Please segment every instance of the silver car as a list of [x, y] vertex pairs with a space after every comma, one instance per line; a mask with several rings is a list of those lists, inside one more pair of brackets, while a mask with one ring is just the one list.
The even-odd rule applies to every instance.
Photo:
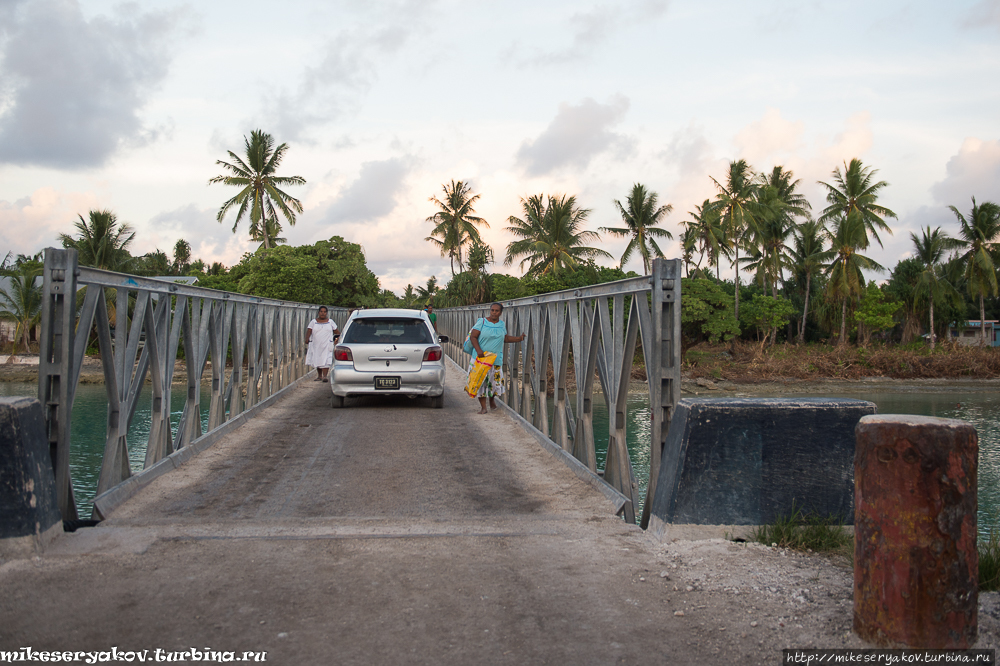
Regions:
[[374, 395], [387, 395], [428, 396], [434, 408], [443, 408], [445, 376], [444, 354], [440, 343], [448, 342], [447, 336], [438, 336], [425, 312], [405, 309], [366, 309], [354, 312], [345, 325], [339, 341], [334, 350], [334, 359], [330, 374], [330, 385], [332, 390], [334, 407], [343, 407], [345, 398], [351, 396]]

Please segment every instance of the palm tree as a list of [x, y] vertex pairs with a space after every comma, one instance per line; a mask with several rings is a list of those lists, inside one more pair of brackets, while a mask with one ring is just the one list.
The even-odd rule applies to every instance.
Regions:
[[670, 232], [657, 226], [674, 208], [669, 204], [657, 207], [658, 197], [657, 192], [648, 192], [642, 184], [636, 183], [627, 198], [627, 210], [617, 199], [614, 202], [626, 226], [622, 228], [602, 227], [598, 230], [620, 238], [631, 237], [630, 241], [626, 247], [621, 258], [620, 266], [622, 269], [637, 249], [642, 258], [644, 275], [651, 274], [651, 255], [663, 259], [664, 254], [656, 242], [656, 238], [674, 238]]
[[178, 239], [174, 246], [173, 257], [173, 269], [177, 275], [181, 275], [185, 274], [191, 262], [191, 245], [184, 239]]
[[43, 288], [41, 284], [36, 284], [37, 278], [42, 275], [42, 269], [31, 263], [27, 263], [15, 268], [5, 268], [1, 273], [10, 279], [6, 288], [0, 288], [0, 319], [14, 321], [16, 325], [14, 340], [21, 339], [25, 353], [29, 351], [30, 331], [40, 318], [43, 299]]
[[720, 256], [729, 256], [729, 242], [724, 229], [716, 202], [706, 199], [701, 206], [695, 206], [695, 211], [689, 211], [692, 220], [681, 222], [689, 228], [696, 231], [700, 255], [697, 265], [699, 271], [702, 259], [707, 255], [709, 267], [715, 266], [719, 278]]
[[791, 256], [793, 271], [800, 277], [804, 275], [805, 279], [805, 300], [801, 322], [798, 334], [798, 344], [803, 345], [809, 305], [812, 277], [832, 259], [835, 253], [831, 250], [825, 248], [826, 229], [822, 223], [811, 219], [798, 225], [794, 233], [794, 242], [791, 252]]
[[471, 196], [471, 187], [465, 182], [452, 180], [450, 184], [441, 186], [445, 195], [443, 201], [433, 196], [429, 199], [441, 209], [425, 221], [435, 224], [430, 236], [424, 239], [436, 244], [441, 252], [441, 256], [448, 256], [450, 260], [452, 276], [456, 274], [453, 264], [458, 263], [459, 272], [463, 272], [463, 248], [471, 243], [483, 243], [476, 225], [483, 225], [489, 228], [489, 224], [483, 219], [474, 215], [473, 204], [480, 198], [479, 194]]
[[859, 215], [862, 219], [865, 231], [864, 245], [858, 246], [865, 250], [869, 244], [868, 233], [882, 246], [882, 242], [878, 235], [878, 229], [892, 234], [891, 229], [885, 221], [885, 217], [898, 218], [893, 211], [876, 203], [880, 191], [889, 185], [886, 181], [873, 182], [878, 171], [869, 167], [864, 167], [859, 159], [853, 158], [849, 165], [845, 162], [843, 174], [838, 166], [832, 173], [834, 180], [834, 185], [819, 181], [827, 190], [827, 205], [819, 219], [825, 223], [841, 216]]
[[511, 224], [505, 229], [520, 239], [508, 244], [505, 265], [511, 265], [515, 259], [523, 257], [520, 268], [528, 264], [527, 275], [557, 274], [565, 270], [571, 272], [583, 261], [599, 257], [614, 258], [608, 251], [583, 244], [600, 239], [595, 231], [581, 229], [591, 210], [577, 208], [575, 196], [548, 196], [543, 206], [543, 195], [536, 195], [520, 201], [525, 215], [524, 220], [511, 216], [507, 221]]
[[752, 233], [757, 225], [757, 216], [759, 212], [759, 205], [757, 201], [757, 184], [754, 178], [752, 168], [743, 159], [730, 163], [725, 186], [712, 178], [719, 191], [716, 200], [722, 222], [734, 254], [732, 264], [735, 270], [735, 303], [734, 314], [738, 321], [739, 315], [739, 249], [748, 233]]
[[959, 247], [967, 250], [960, 258], [965, 267], [964, 275], [970, 295], [979, 297], [980, 313], [981, 345], [986, 345], [984, 296], [988, 292], [995, 297], [998, 293], [998, 285], [993, 257], [999, 245], [994, 241], [1000, 233], [1000, 206], [991, 202], [985, 202], [977, 205], [974, 196], [972, 200], [973, 205], [968, 219], [954, 206], [949, 207], [956, 217], [960, 225], [959, 234], [961, 238]]
[[418, 300], [426, 305], [432, 305], [433, 297], [440, 291], [440, 287], [437, 284], [436, 276], [431, 276], [424, 287], [419, 286], [416, 288]]
[[[690, 279], [691, 275], [691, 265], [694, 264], [693, 256], [698, 246], [698, 232], [696, 228], [692, 226], [685, 226], [681, 238], [682, 258], [685, 268], [685, 273]], [[695, 263], [695, 270], [699, 273], [701, 272], [700, 265]], [[699, 264], [702, 257], [699, 257]]]
[[92, 266], [100, 269], [119, 272], [128, 272], [133, 261], [128, 249], [136, 234], [128, 223], [118, 224], [115, 214], [108, 210], [90, 210], [89, 215], [89, 222], [78, 214], [79, 220], [73, 223], [80, 235], [75, 238], [66, 234], [60, 234], [60, 239], [64, 248], [77, 250], [79, 264], [86, 266]]
[[794, 232], [797, 217], [808, 221], [812, 207], [802, 194], [797, 191], [801, 180], [793, 180], [794, 176], [792, 171], [786, 170], [781, 166], [775, 166], [770, 173], [762, 173], [758, 175], [758, 200], [761, 207], [760, 214], [760, 221], [756, 230], [756, 241], [766, 259], [765, 264], [768, 270], [772, 291], [772, 295], [776, 297], [776, 288], [779, 281], [783, 280], [782, 268], [789, 263], [789, 250], [784, 241]]
[[862, 270], [884, 272], [884, 268], [873, 260], [858, 253], [858, 249], [862, 249], [867, 241], [866, 229], [862, 215], [853, 214], [836, 218], [832, 222], [832, 228], [828, 230], [828, 238], [831, 242], [831, 251], [836, 254], [833, 262], [828, 266], [829, 280], [827, 287], [827, 295], [833, 301], [841, 301], [841, 326], [838, 344], [842, 345], [846, 344], [846, 318], [848, 301], [859, 297], [865, 285]]
[[934, 300], [948, 296], [955, 297], [958, 293], [943, 275], [942, 260], [946, 252], [961, 246], [961, 242], [949, 236], [938, 228], [932, 231], [928, 225], [919, 238], [911, 232], [910, 236], [916, 251], [915, 256], [923, 266], [915, 288], [917, 298], [926, 298], [929, 306], [929, 322], [930, 348], [934, 350], [936, 337], [934, 319]]
[[300, 176], [279, 176], [275, 175], [288, 147], [284, 142], [275, 148], [273, 136], [260, 130], [253, 130], [249, 138], [245, 138], [245, 161], [231, 151], [227, 151], [233, 162], [217, 161], [230, 175], [217, 176], [209, 180], [209, 184], [220, 183], [240, 188], [240, 192], [222, 205], [217, 214], [217, 221], [221, 223], [228, 211], [238, 205], [237, 215], [233, 227], [234, 234], [249, 207], [250, 239], [263, 242], [263, 248], [269, 248], [282, 230], [278, 217], [279, 211], [293, 227], [296, 220], [295, 213], [301, 213], [303, 209], [301, 202], [281, 190], [281, 186], [306, 184], [305, 179]]

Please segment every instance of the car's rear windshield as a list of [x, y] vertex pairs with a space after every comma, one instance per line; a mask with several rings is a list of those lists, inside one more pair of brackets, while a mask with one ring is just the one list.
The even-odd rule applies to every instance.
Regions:
[[383, 343], [406, 344], [425, 343], [429, 344], [434, 342], [427, 326], [422, 320], [407, 318], [364, 318], [355, 320], [346, 330], [342, 343]]

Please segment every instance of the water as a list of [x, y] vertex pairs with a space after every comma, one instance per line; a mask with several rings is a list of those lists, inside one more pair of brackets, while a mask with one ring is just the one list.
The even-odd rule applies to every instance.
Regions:
[[[980, 449], [978, 477], [979, 524], [981, 535], [988, 536], [991, 527], [1000, 525], [1000, 395], [990, 392], [948, 392], [934, 393], [915, 392], [911, 393], [883, 392], [810, 394], [798, 396], [788, 394], [756, 397], [775, 397], [848, 398], [875, 402], [879, 414], [908, 414], [957, 419], [970, 423], [977, 429]], [[629, 394], [627, 402], [627, 428], [626, 435], [630, 457], [640, 488], [639, 499], [644, 502], [648, 481], [650, 453], [650, 415], [648, 394]], [[594, 394], [594, 428], [597, 451], [598, 469], [603, 468], [607, 447], [608, 410], [602, 395]], [[570, 402], [575, 406], [575, 395]]]
[[[988, 533], [990, 527], [1000, 524], [1000, 395], [988, 392], [899, 393], [886, 391], [848, 394], [811, 394], [803, 397], [851, 398], [871, 401], [877, 405], [879, 414], [912, 414], [959, 419], [970, 423], [978, 430], [980, 451], [979, 472], [979, 523], [981, 532]], [[106, 415], [106, 397], [104, 385], [82, 385], [78, 387], [73, 412], [70, 466], [80, 516], [89, 516], [98, 478], [105, 441]], [[647, 393], [628, 395], [626, 416], [628, 449], [639, 487], [640, 502], [645, 498], [649, 475], [651, 415]], [[151, 388], [146, 386], [128, 434], [130, 465], [133, 472], [141, 471], [144, 462], [146, 441], [149, 433]], [[594, 394], [593, 416], [598, 469], [604, 469], [607, 450], [608, 409], [602, 394]], [[37, 386], [32, 383], [0, 383], [0, 396], [37, 396]], [[171, 396], [172, 422], [174, 434], [184, 405], [185, 390], [174, 390]], [[210, 393], [202, 391], [202, 428], [206, 430]], [[569, 402], [575, 408], [575, 396], [570, 395]]]
[[[104, 384], [80, 384], [77, 389], [73, 408], [71, 429], [70, 470], [79, 515], [83, 518], [89, 518], [97, 486], [106, 439], [107, 401]], [[134, 474], [143, 469], [146, 445], [148, 439], [151, 420], [151, 386], [146, 385], [141, 394], [134, 418], [127, 434], [130, 468]], [[38, 389], [35, 383], [12, 383], [0, 382], [0, 397], [28, 396], [37, 397]], [[184, 407], [186, 392], [184, 386], [171, 392], [172, 431], [175, 437], [178, 423]], [[201, 395], [202, 429], [207, 430], [211, 394], [204, 390]]]

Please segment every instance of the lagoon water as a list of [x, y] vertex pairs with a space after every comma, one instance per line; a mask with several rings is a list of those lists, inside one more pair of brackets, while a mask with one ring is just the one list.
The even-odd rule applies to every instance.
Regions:
[[[77, 389], [72, 416], [70, 468], [74, 492], [80, 518], [89, 518], [97, 485], [104, 448], [107, 417], [107, 398], [104, 384], [80, 384]], [[146, 385], [140, 398], [133, 421], [127, 436], [129, 448], [130, 467], [133, 473], [143, 470], [145, 447], [148, 438], [151, 419], [150, 415], [151, 387]], [[0, 397], [20, 396], [37, 397], [38, 389], [35, 383], [0, 383]], [[183, 409], [187, 390], [181, 387], [171, 392], [172, 425], [174, 434]], [[203, 431], [207, 427], [207, 412], [211, 397], [203, 391], [201, 397]]]
[[[979, 503], [978, 525], [981, 534], [987, 537], [993, 528], [1000, 526], [1000, 394], [992, 392], [901, 392], [883, 391], [879, 392], [812, 394], [799, 396], [788, 394], [777, 396], [756, 395], [752, 397], [773, 397], [846, 398], [870, 401], [876, 404], [878, 414], [911, 414], [963, 420], [973, 425], [977, 430], [979, 441], [978, 499]], [[627, 434], [630, 456], [640, 487], [640, 502], [645, 498], [650, 456], [649, 447], [650, 415], [648, 394], [630, 394], [628, 399]], [[594, 426], [598, 449], [598, 468], [603, 468], [607, 445], [607, 436], [602, 443], [599, 433], [607, 433], [607, 408], [602, 396], [594, 395]]]
[[[979, 527], [984, 535], [1000, 523], [1000, 394], [989, 392], [897, 392], [885, 391], [845, 394], [811, 394], [807, 397], [851, 398], [871, 401], [876, 404], [880, 414], [913, 414], [965, 420], [975, 426], [979, 435], [980, 456], [979, 475]], [[106, 397], [103, 385], [79, 385], [73, 411], [71, 463], [74, 491], [81, 517], [89, 517], [104, 447], [106, 420]], [[645, 497], [649, 466], [650, 413], [648, 394], [629, 394], [627, 401], [627, 436], [630, 456], [640, 488], [640, 501]], [[150, 390], [148, 386], [144, 391], [128, 435], [131, 467], [134, 472], [142, 470], [150, 421]], [[598, 467], [603, 469], [607, 446], [607, 407], [600, 394], [594, 394], [594, 422]], [[0, 383], [0, 396], [37, 396], [36, 384]], [[185, 390], [173, 391], [171, 397], [174, 429], [183, 409]], [[203, 428], [207, 428], [207, 413], [210, 397], [205, 390], [202, 395]], [[570, 402], [575, 406], [575, 396], [570, 396]]]

